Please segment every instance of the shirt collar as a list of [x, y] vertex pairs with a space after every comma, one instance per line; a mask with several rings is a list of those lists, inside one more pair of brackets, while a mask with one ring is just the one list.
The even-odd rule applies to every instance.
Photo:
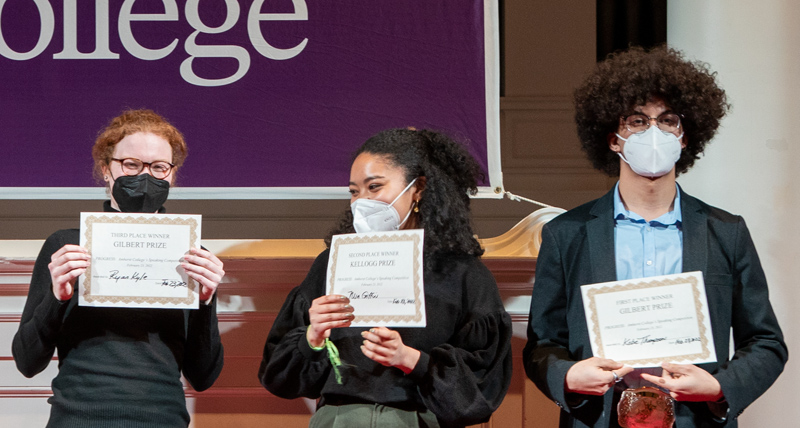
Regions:
[[[650, 222], [651, 225], [662, 225], [666, 226], [673, 225], [680, 227], [682, 221], [680, 190], [676, 182], [676, 195], [674, 201], [672, 210], [655, 219]], [[645, 223], [644, 218], [634, 212], [627, 210], [621, 200], [619, 192], [619, 181], [615, 184], [614, 195], [614, 220], [629, 220], [636, 223]]]

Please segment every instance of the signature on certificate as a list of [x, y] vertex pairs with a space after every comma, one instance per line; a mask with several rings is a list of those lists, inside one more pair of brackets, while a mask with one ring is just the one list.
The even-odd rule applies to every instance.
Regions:
[[637, 338], [623, 338], [623, 345], [631, 345], [648, 344], [660, 342], [667, 340], [667, 337], [650, 337], [650, 335], [646, 335], [648, 336], [644, 336]]
[[352, 291], [348, 291], [348, 298], [352, 300], [365, 299], [363, 300], [376, 299], [380, 297], [380, 295], [379, 294], [371, 291], [365, 291], [361, 293], [360, 294]]
[[120, 270], [111, 270], [109, 274], [109, 278], [115, 280], [115, 282], [119, 282], [121, 280], [129, 280], [134, 282], [138, 282], [142, 280], [147, 279], [147, 274], [143, 272], [142, 273], [136, 272], [131, 273], [133, 274], [120, 274]]

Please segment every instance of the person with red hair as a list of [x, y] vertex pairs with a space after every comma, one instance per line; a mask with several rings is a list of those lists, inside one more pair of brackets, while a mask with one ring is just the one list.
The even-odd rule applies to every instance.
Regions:
[[[216, 312], [216, 290], [224, 275], [223, 264], [215, 255], [201, 248], [192, 248], [179, 265], [199, 284], [200, 307], [196, 310], [92, 307], [78, 305], [77, 280], [87, 269], [91, 260], [87, 250], [79, 245], [79, 229], [55, 231], [45, 242], [35, 263], [28, 294], [18, 331], [13, 340], [12, 350], [17, 367], [28, 378], [45, 370], [57, 350], [59, 371], [52, 383], [51, 412], [47, 427], [188, 427], [189, 421], [181, 376], [185, 377], [195, 390], [205, 390], [213, 384], [222, 369], [223, 357]], [[163, 213], [169, 189], [188, 153], [182, 134], [161, 116], [150, 110], [129, 110], [114, 118], [97, 139], [92, 152], [96, 176], [104, 182], [110, 198], [102, 207], [107, 212]]]

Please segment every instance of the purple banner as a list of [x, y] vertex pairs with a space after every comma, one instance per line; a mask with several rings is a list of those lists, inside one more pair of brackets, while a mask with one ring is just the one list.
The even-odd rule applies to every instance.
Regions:
[[98, 131], [125, 108], [150, 108], [163, 115], [185, 134], [190, 154], [178, 177], [181, 187], [246, 187], [347, 186], [350, 155], [367, 137], [385, 128], [410, 126], [439, 129], [469, 142], [474, 155], [487, 170], [487, 111], [484, 54], [484, 1], [410, 0], [187, 0], [0, 0], [0, 143], [3, 149], [0, 187], [94, 187], [90, 150]]

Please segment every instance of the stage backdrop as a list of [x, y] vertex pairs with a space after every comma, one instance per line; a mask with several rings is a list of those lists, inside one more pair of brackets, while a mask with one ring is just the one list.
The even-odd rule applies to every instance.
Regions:
[[480, 194], [491, 198], [502, 185], [499, 163], [497, 23], [497, 6], [493, 0], [97, 0], [0, 0], [0, 144], [2, 148], [0, 175], [0, 199], [90, 199], [106, 197], [92, 176], [91, 148], [98, 131], [125, 108], [151, 108], [164, 116], [186, 135], [190, 155], [178, 178], [175, 198], [347, 198], [350, 155], [367, 137], [385, 128], [413, 126], [440, 130], [464, 141], [488, 173]]

